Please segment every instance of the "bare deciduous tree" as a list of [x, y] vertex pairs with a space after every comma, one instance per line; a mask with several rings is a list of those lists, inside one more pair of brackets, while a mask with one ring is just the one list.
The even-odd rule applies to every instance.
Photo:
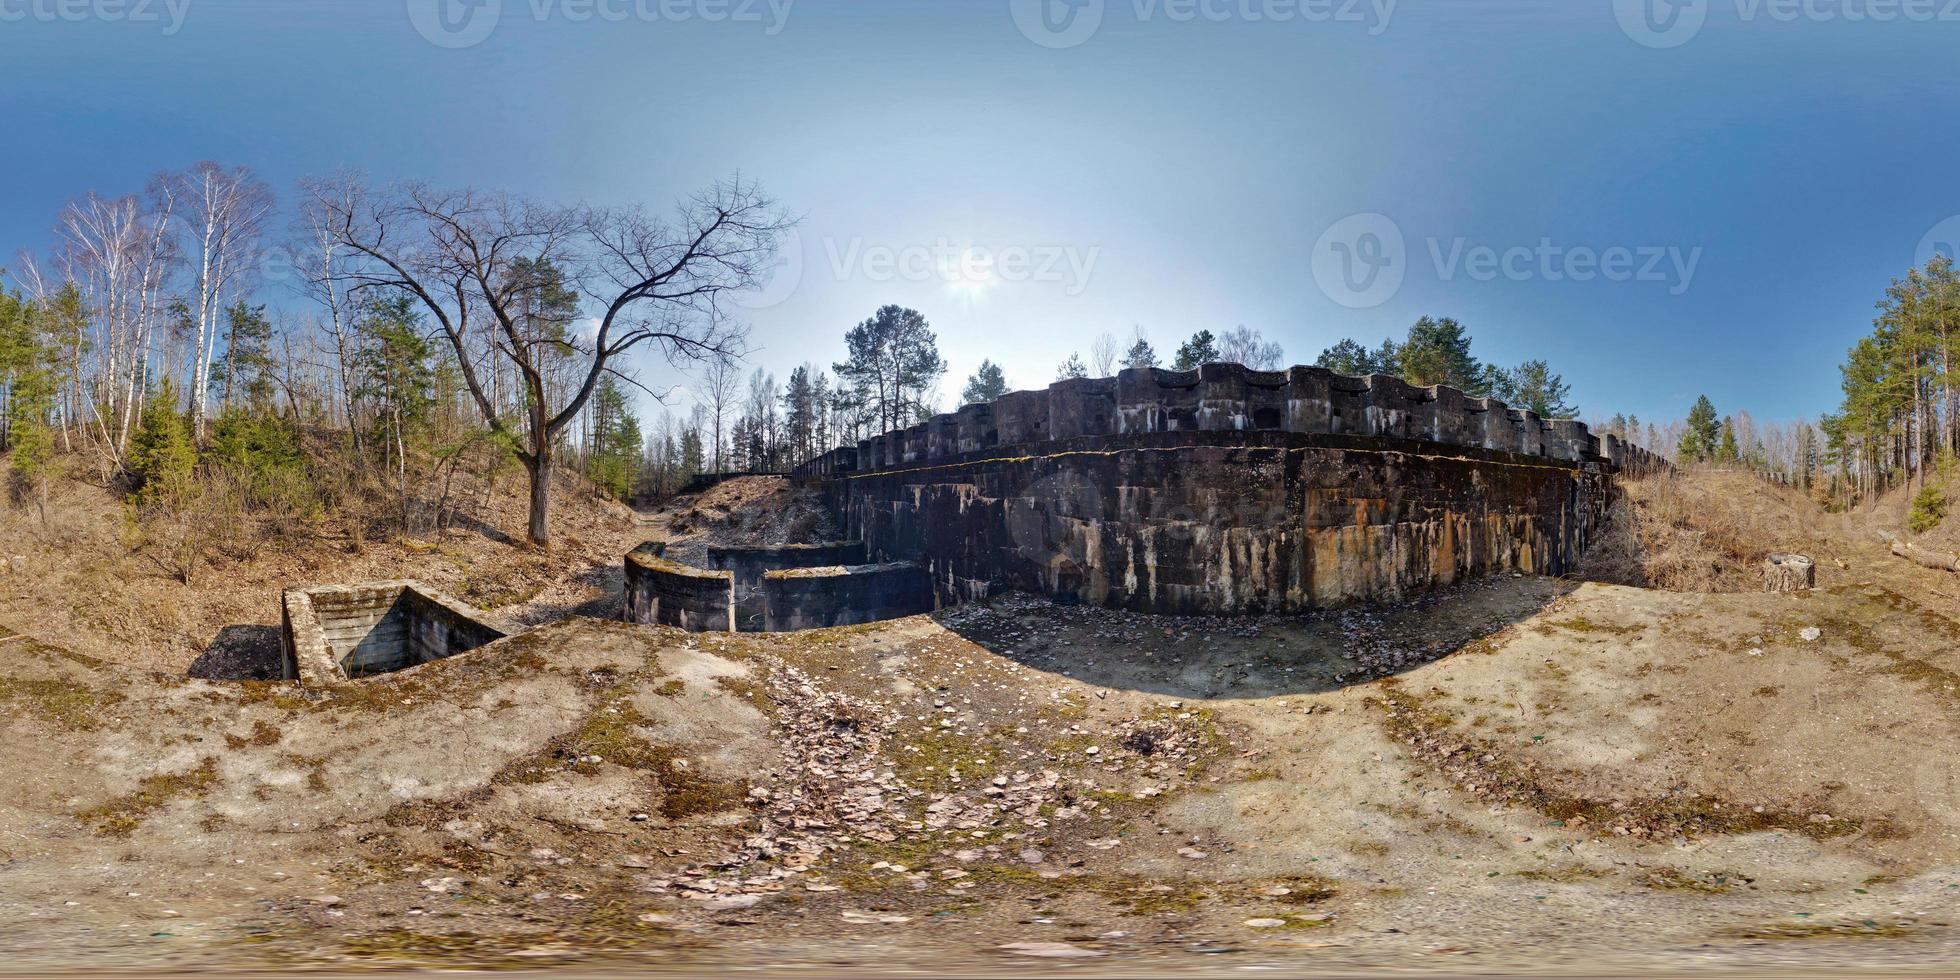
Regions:
[[171, 215], [167, 199], [148, 209], [134, 195], [109, 200], [92, 193], [65, 206], [60, 218], [56, 259], [64, 276], [81, 290], [91, 315], [91, 340], [71, 348], [64, 417], [70, 417], [96, 449], [105, 477], [120, 469], [130, 427], [140, 405], [149, 366], [150, 335], [160, 307], [160, 298], [173, 258], [169, 229]]
[[712, 471], [716, 473], [726, 472], [725, 455], [727, 424], [737, 398], [742, 376], [738, 362], [732, 357], [716, 357], [709, 360], [703, 371], [704, 393], [709, 408], [710, 422], [713, 427], [711, 454]]
[[[659, 349], [670, 363], [711, 362], [740, 354], [745, 329], [723, 312], [727, 294], [753, 288], [767, 276], [789, 220], [756, 184], [736, 176], [682, 202], [668, 221], [635, 207], [604, 209], [544, 205], [508, 194], [436, 189], [416, 183], [374, 192], [351, 178], [307, 182], [308, 209], [322, 216], [331, 241], [347, 251], [345, 263], [332, 274], [354, 290], [404, 290], [426, 309], [455, 352], [462, 380], [491, 430], [523, 462], [530, 479], [529, 537], [536, 545], [549, 545], [549, 498], [556, 438], [578, 415], [616, 359], [643, 345]], [[578, 292], [570, 300], [593, 314], [589, 332], [542, 328], [524, 311], [535, 299], [544, 270]], [[513, 368], [522, 393], [520, 418], [506, 418], [486, 384], [486, 374], [502, 364]], [[554, 364], [567, 359], [578, 365], [567, 387], [548, 384]]]
[[1097, 377], [1109, 377], [1114, 375], [1117, 361], [1120, 353], [1118, 341], [1113, 334], [1105, 331], [1098, 334], [1091, 344], [1091, 367]]
[[1284, 366], [1284, 349], [1276, 342], [1266, 341], [1258, 330], [1241, 325], [1233, 330], [1226, 331], [1220, 339], [1219, 346], [1220, 357], [1222, 361], [1242, 364], [1255, 370], [1270, 371], [1281, 370]]

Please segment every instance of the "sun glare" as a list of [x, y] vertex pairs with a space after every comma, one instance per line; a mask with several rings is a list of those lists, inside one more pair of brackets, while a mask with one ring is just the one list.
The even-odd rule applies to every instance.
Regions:
[[986, 291], [997, 282], [992, 259], [984, 252], [969, 249], [944, 261], [940, 270], [941, 277], [947, 284], [950, 291], [973, 300]]

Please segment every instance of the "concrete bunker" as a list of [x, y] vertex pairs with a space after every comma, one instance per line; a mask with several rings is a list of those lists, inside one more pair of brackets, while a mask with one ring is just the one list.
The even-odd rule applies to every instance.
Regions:
[[315, 684], [330, 684], [399, 671], [461, 654], [511, 635], [514, 631], [486, 613], [418, 582], [406, 580], [287, 589], [283, 596], [283, 678]]

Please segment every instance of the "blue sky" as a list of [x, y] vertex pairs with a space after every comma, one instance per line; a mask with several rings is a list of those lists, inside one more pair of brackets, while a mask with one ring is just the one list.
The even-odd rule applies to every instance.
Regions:
[[946, 402], [983, 356], [1002, 362], [1015, 387], [1045, 386], [1059, 362], [1099, 332], [1144, 328], [1163, 352], [1198, 328], [1258, 327], [1301, 363], [1344, 335], [1373, 343], [1427, 313], [1462, 319], [1489, 360], [1548, 359], [1587, 413], [1677, 418], [1698, 393], [1766, 420], [1816, 414], [1835, 406], [1839, 357], [1865, 330], [1886, 281], [1912, 265], [1929, 230], [1960, 211], [1953, 58], [1960, 32], [1937, 0], [1696, 0], [1659, 33], [1619, 16], [1648, 1], [1665, 27], [1668, 0], [1332, 0], [1095, 0], [1041, 22], [1031, 0], [793, 0], [645, 0], [502, 0], [494, 21], [456, 17], [463, 34], [416, 28], [438, 0], [0, 0], [0, 249], [45, 251], [60, 204], [91, 189], [110, 195], [139, 190], [150, 173], [207, 158], [255, 167], [290, 199], [296, 178], [351, 167], [374, 176], [504, 188], [549, 200], [665, 203], [740, 168], [802, 217], [795, 264], [750, 313], [758, 364], [775, 372], [842, 355], [841, 333], [884, 302], [915, 306], [934, 322], [950, 365]]

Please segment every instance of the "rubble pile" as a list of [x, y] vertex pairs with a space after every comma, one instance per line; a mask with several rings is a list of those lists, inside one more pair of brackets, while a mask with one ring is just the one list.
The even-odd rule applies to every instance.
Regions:
[[749, 908], [800, 883], [801, 891], [819, 893], [843, 890], [829, 878], [869, 853], [904, 856], [862, 868], [894, 887], [920, 891], [940, 887], [955, 894], [977, 886], [969, 866], [1006, 863], [1025, 865], [1044, 878], [1083, 874], [1081, 861], [1050, 856], [1068, 840], [1079, 838], [1092, 851], [1116, 845], [1095, 839], [1119, 799], [1148, 800], [1191, 785], [1214, 746], [1207, 719], [1175, 702], [1110, 726], [1071, 725], [1039, 736], [1023, 727], [1001, 741], [1028, 740], [1024, 758], [1047, 757], [1051, 764], [1000, 764], [997, 771], [948, 771], [927, 767], [921, 772], [948, 782], [937, 792], [906, 778], [897, 755], [928, 734], [959, 739], [933, 722], [920, 732], [903, 733], [904, 712], [867, 699], [827, 690], [802, 671], [777, 662], [769, 672], [767, 694], [778, 707], [776, 723], [785, 761], [749, 791], [757, 827], [737, 850], [714, 861], [641, 881], [646, 892], [692, 902], [709, 911]]

